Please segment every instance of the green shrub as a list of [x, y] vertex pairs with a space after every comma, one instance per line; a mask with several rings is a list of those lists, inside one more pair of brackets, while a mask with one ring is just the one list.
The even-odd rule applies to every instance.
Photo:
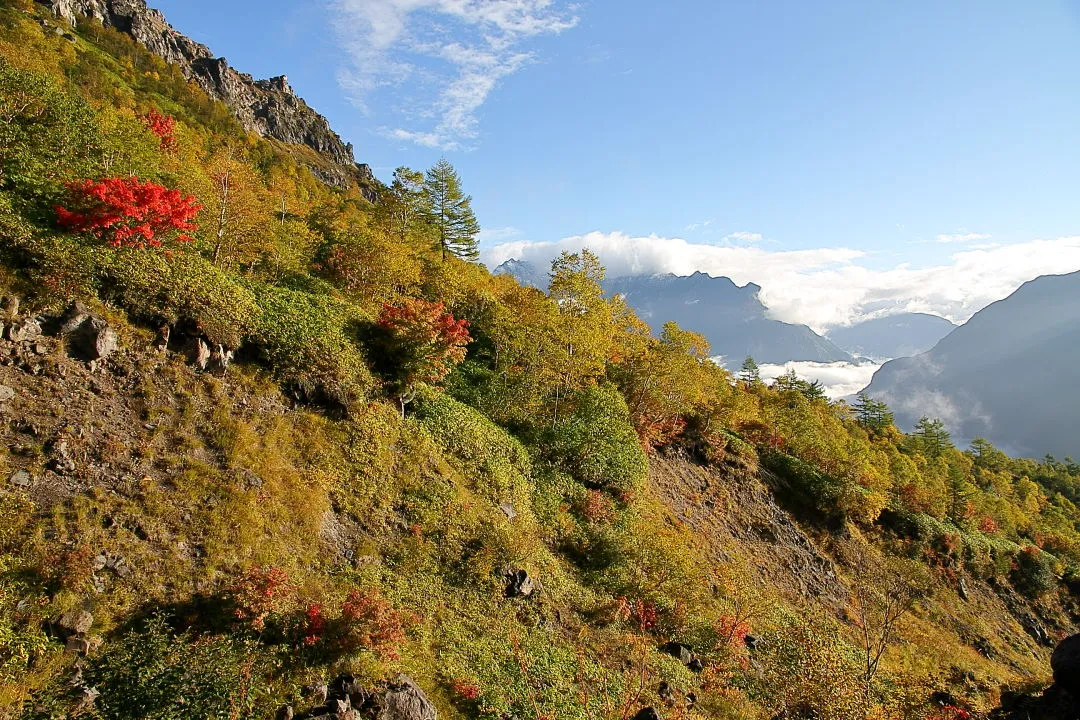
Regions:
[[162, 619], [154, 618], [144, 629], [129, 632], [117, 641], [107, 645], [105, 651], [93, 660], [84, 672], [85, 682], [101, 691], [96, 703], [97, 715], [106, 720], [116, 719], [179, 720], [198, 718], [230, 720], [265, 717], [270, 713], [262, 696], [260, 657], [253, 647], [223, 636], [201, 636], [173, 633]]
[[375, 382], [356, 339], [356, 330], [359, 325], [371, 321], [359, 308], [345, 301], [325, 295], [318, 295], [266, 285], [254, 285], [259, 312], [249, 340], [255, 345], [278, 379], [297, 388], [310, 395], [321, 393], [334, 402], [349, 405], [361, 399], [374, 388]]
[[494, 481], [496, 491], [504, 493], [512, 490], [513, 486], [531, 476], [531, 461], [527, 451], [521, 442], [476, 410], [446, 395], [427, 389], [418, 396], [415, 407], [416, 414], [426, 429], [455, 456], [466, 461]]
[[93, 249], [102, 272], [104, 294], [135, 315], [145, 317], [157, 316], [171, 323], [185, 321], [194, 324], [213, 342], [236, 348], [255, 325], [258, 311], [253, 292], [238, 283], [234, 277], [194, 252], [182, 252], [169, 257], [162, 253], [125, 249], [118, 250], [103, 247]]
[[821, 471], [812, 465], [791, 455], [777, 451], [762, 453], [761, 459], [764, 466], [775, 475], [781, 486], [777, 489], [786, 492], [790, 499], [805, 507], [812, 508], [830, 518], [840, 512], [840, 503], [844, 496], [844, 484], [839, 480]]
[[543, 437], [543, 451], [552, 461], [585, 485], [620, 492], [633, 491], [641, 485], [647, 474], [647, 458], [632, 427], [627, 406], [621, 394], [615, 388], [595, 386], [581, 391], [571, 400], [573, 410]]
[[1054, 557], [1034, 546], [1028, 546], [1017, 552], [1014, 557], [1010, 580], [1016, 589], [1028, 597], [1037, 598], [1047, 593], [1057, 585], [1057, 578], [1054, 571]]

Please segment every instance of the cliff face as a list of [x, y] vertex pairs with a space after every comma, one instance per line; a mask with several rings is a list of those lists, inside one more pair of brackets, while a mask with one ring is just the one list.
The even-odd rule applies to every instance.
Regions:
[[74, 25], [79, 17], [88, 17], [128, 34], [154, 54], [180, 67], [186, 76], [198, 83], [207, 93], [230, 107], [245, 128], [262, 136], [289, 144], [306, 146], [317, 151], [328, 163], [309, 166], [313, 173], [325, 182], [341, 188], [358, 182], [370, 199], [375, 199], [371, 189], [375, 182], [369, 166], [355, 163], [352, 144], [346, 144], [331, 128], [328, 121], [294, 93], [285, 75], [260, 81], [229, 66], [224, 58], [215, 57], [208, 47], [192, 40], [173, 28], [161, 12], [147, 6], [145, 0], [37, 0]]

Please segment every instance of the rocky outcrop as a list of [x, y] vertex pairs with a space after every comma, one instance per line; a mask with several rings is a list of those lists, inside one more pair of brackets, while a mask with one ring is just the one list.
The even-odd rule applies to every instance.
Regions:
[[1001, 706], [990, 714], [991, 720], [1031, 720], [1035, 718], [1042, 720], [1075, 720], [1080, 717], [1080, 634], [1075, 634], [1064, 639], [1055, 649], [1051, 657], [1051, 666], [1054, 683], [1040, 694], [1025, 694], [1006, 691], [1002, 693]]
[[359, 184], [369, 199], [374, 199], [375, 180], [368, 165], [355, 163], [352, 145], [346, 143], [332, 130], [327, 119], [307, 105], [292, 89], [285, 75], [261, 81], [233, 69], [224, 58], [214, 56], [209, 48], [192, 40], [173, 28], [161, 12], [147, 6], [145, 0], [38, 0], [67, 22], [74, 24], [81, 17], [92, 18], [129, 35], [153, 53], [176, 65], [212, 97], [225, 103], [248, 131], [288, 144], [306, 146], [316, 151], [327, 162], [308, 165], [313, 174], [329, 184], [340, 187]]

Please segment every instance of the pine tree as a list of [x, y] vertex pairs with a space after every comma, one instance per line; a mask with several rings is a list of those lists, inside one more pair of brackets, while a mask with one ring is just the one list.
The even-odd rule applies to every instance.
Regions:
[[747, 388], [760, 382], [760, 372], [759, 367], [753, 357], [748, 355], [743, 362], [740, 373], [740, 379], [744, 382]]
[[854, 409], [857, 420], [863, 427], [875, 433], [880, 433], [895, 423], [894, 416], [885, 402], [873, 399], [863, 391], [857, 395], [857, 399]]
[[477, 238], [480, 228], [471, 207], [471, 196], [463, 195], [459, 176], [448, 161], [442, 159], [427, 172], [424, 189], [428, 202], [429, 222], [435, 229], [441, 254], [444, 262], [448, 254], [470, 261], [476, 261], [479, 257]]

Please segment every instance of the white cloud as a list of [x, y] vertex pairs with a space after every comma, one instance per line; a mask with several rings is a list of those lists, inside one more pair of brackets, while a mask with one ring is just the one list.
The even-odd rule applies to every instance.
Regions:
[[578, 20], [570, 8], [560, 8], [554, 0], [330, 0], [336, 30], [350, 59], [350, 66], [339, 73], [339, 81], [358, 105], [366, 109], [369, 95], [382, 86], [413, 82], [411, 89], [420, 94], [410, 106], [428, 108], [410, 122], [423, 121], [426, 127], [385, 128], [383, 134], [427, 147], [456, 150], [478, 136], [478, 112], [500, 81], [516, 72], [533, 59], [533, 54], [520, 49], [523, 43], [536, 36], [562, 32], [575, 26]]
[[983, 249], [965, 248], [953, 254], [947, 264], [917, 268], [904, 264], [882, 270], [865, 266], [866, 252], [842, 247], [792, 251], [769, 250], [756, 246], [722, 246], [691, 243], [683, 239], [655, 236], [633, 237], [620, 232], [594, 232], [551, 242], [515, 241], [499, 244], [483, 253], [490, 268], [510, 258], [525, 259], [543, 268], [563, 250], [576, 251], [585, 246], [598, 254], [612, 276], [659, 273], [690, 274], [696, 271], [731, 278], [740, 285], [753, 281], [762, 287], [761, 296], [773, 317], [790, 322], [805, 323], [819, 331], [835, 325], [846, 325], [864, 317], [905, 311], [935, 313], [960, 324], [987, 304], [1007, 296], [1024, 282], [1041, 275], [1080, 271], [1080, 236], [1043, 239]]
[[992, 236], [987, 234], [968, 232], [962, 232], [951, 234], [938, 234], [935, 239], [937, 243], [970, 243], [982, 241], [990, 239]]
[[806, 361], [791, 361], [785, 364], [763, 364], [758, 367], [763, 380], [770, 382], [793, 369], [799, 377], [809, 381], [820, 381], [828, 399], [838, 399], [853, 396], [867, 386], [880, 365], [871, 363], [856, 364], [845, 362], [822, 363]]

